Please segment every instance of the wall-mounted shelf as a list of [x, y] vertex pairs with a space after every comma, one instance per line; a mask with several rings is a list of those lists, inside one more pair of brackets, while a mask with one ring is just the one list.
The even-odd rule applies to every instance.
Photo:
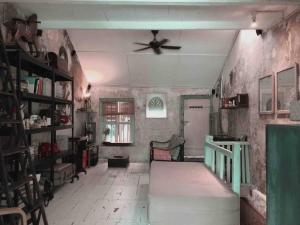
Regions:
[[56, 69], [53, 69], [53, 70], [55, 77], [55, 81], [72, 81], [73, 79], [70, 75], [63, 71], [60, 71]]
[[50, 132], [52, 131], [52, 127], [40, 127], [42, 128], [37, 128], [25, 129], [25, 133], [28, 134], [34, 134], [39, 133]]
[[37, 128], [25, 129], [25, 133], [28, 134], [33, 134], [38, 133], [49, 132], [59, 130], [73, 129], [73, 125], [63, 125], [59, 126], [52, 126]]
[[48, 103], [50, 104], [53, 100], [51, 96], [46, 96], [34, 94], [32, 93], [20, 92], [21, 99], [34, 101], [35, 102], [44, 103]]
[[31, 56], [15, 45], [7, 45], [7, 51], [10, 63], [10, 65], [14, 66], [23, 70], [40, 74], [41, 77], [52, 79], [53, 71], [53, 69], [49, 66], [48, 66], [39, 60]]
[[57, 98], [55, 98], [54, 101], [56, 104], [65, 104], [72, 105], [73, 103], [73, 101], [65, 99]]
[[228, 98], [221, 98], [220, 105], [220, 109], [233, 109], [244, 108], [248, 108], [249, 106], [249, 99], [248, 94], [237, 94], [236, 96]]

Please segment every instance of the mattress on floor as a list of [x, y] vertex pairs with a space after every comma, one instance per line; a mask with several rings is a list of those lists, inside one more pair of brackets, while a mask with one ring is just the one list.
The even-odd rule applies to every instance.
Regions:
[[163, 162], [155, 161], [151, 163], [150, 177], [149, 200], [149, 219], [150, 225], [239, 225], [239, 220], [240, 208], [239, 197], [221, 183], [202, 163], [182, 162]]

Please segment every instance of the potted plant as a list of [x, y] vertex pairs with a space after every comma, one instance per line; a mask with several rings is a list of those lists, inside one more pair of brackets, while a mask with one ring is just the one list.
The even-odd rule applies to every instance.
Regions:
[[104, 142], [107, 142], [107, 137], [110, 133], [110, 129], [109, 128], [105, 128], [103, 131], [104, 137]]

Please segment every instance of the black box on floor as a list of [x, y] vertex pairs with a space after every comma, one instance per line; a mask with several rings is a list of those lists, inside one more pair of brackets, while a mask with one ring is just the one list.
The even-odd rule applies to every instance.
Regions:
[[108, 159], [108, 167], [119, 167], [126, 168], [128, 166], [129, 162], [129, 156], [113, 156], [109, 158]]
[[96, 166], [98, 162], [98, 153], [91, 153], [90, 158], [90, 166]]

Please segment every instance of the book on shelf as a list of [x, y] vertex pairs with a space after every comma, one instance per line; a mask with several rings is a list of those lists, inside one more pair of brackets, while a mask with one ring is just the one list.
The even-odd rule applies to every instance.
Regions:
[[35, 77], [29, 76], [25, 78], [27, 79], [26, 80], [28, 84], [28, 92], [30, 93], [34, 93], [35, 83], [35, 82], [37, 78]]
[[30, 93], [34, 94], [47, 96], [51, 96], [51, 80], [47, 78], [43, 78], [32, 76], [27, 76], [25, 80], [28, 84], [27, 92]]
[[37, 83], [36, 92], [37, 95], [42, 95], [43, 93], [43, 79], [38, 79]]
[[45, 96], [51, 96], [51, 82], [52, 82], [51, 80], [47, 78], [43, 78], [43, 93], [41, 93]]

